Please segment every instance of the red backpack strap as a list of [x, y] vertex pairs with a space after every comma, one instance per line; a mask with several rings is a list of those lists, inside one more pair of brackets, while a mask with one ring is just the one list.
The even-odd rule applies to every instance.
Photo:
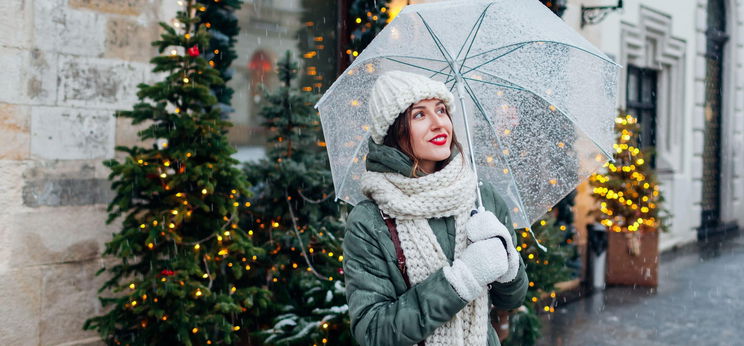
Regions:
[[391, 218], [380, 210], [380, 212], [387, 226], [396, 251], [397, 263], [399, 269], [403, 277], [407, 287], [411, 287], [409, 278], [407, 273], [406, 264], [406, 259], [402, 249], [398, 235], [395, 219]]

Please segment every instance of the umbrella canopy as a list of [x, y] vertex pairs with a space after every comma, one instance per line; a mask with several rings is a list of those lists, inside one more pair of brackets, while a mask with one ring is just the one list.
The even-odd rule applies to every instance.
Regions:
[[[333, 84], [317, 104], [326, 141], [337, 197], [353, 205], [363, 199], [359, 185], [365, 166], [368, 133], [371, 122], [368, 110], [369, 92], [378, 76], [389, 70], [400, 70], [420, 74], [444, 82], [462, 101], [452, 115], [458, 138], [472, 138], [472, 143], [464, 148], [475, 161], [480, 181], [490, 181], [509, 205], [515, 228], [526, 228], [607, 161], [613, 153], [616, 81], [619, 66], [578, 34], [536, 0], [444, 1], [442, 2], [407, 6], [370, 44]], [[471, 133], [465, 133], [467, 121]]]

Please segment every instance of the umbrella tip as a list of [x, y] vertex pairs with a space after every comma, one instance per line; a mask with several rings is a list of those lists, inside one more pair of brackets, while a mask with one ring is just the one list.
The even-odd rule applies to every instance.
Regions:
[[536, 246], [545, 253], [549, 252], [548, 251], [548, 249], [539, 242], [539, 241], [533, 232], [532, 228], [530, 227], [527, 228], [532, 237], [535, 241]]

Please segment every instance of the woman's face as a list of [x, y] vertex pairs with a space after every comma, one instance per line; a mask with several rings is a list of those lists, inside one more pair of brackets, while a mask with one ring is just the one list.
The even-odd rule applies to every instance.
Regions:
[[445, 106], [444, 102], [438, 99], [426, 99], [413, 104], [409, 115], [410, 133], [410, 142], [413, 153], [419, 160], [419, 164], [422, 170], [429, 173], [434, 171], [436, 163], [449, 158], [451, 152], [450, 147], [452, 139], [452, 123]]

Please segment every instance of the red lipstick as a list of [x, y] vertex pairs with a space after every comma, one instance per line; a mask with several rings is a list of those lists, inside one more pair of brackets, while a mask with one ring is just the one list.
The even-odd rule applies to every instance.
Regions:
[[445, 134], [440, 134], [428, 141], [431, 143], [440, 146], [445, 145], [447, 142], [447, 137], [449, 137]]

